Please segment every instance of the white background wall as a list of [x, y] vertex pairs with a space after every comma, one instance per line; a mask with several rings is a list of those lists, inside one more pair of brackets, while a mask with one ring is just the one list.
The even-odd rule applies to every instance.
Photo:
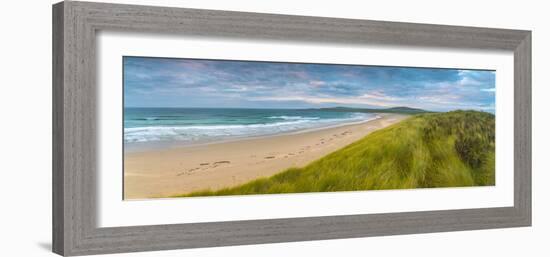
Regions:
[[[550, 193], [550, 167], [547, 159], [550, 125], [548, 121], [550, 82], [547, 70], [550, 66], [550, 33], [548, 9], [544, 1], [469, 1], [405, 0], [363, 1], [341, 0], [336, 1], [298, 0], [257, 1], [251, 0], [212, 0], [174, 1], [129, 0], [125, 2], [168, 4], [197, 8], [366, 19], [524, 29], [533, 30], [533, 228], [522, 228], [427, 234], [276, 244], [125, 254], [116, 256], [277, 256], [412, 256], [550, 256], [548, 245], [550, 234], [550, 209], [548, 197]], [[34, 0], [4, 1], [1, 6], [0, 23], [0, 61], [1, 65], [0, 84], [2, 91], [0, 95], [0, 195], [1, 199], [0, 224], [0, 256], [55, 256], [50, 252], [51, 242], [51, 5], [54, 1]]]

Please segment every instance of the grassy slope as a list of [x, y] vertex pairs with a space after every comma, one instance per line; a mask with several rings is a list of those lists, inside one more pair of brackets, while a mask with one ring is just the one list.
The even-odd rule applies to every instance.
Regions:
[[321, 109], [326, 111], [343, 112], [353, 112], [374, 113], [389, 113], [410, 114], [415, 114], [428, 113], [431, 111], [428, 111], [420, 109], [407, 107], [396, 107], [381, 109], [360, 108], [338, 107], [333, 107], [331, 108], [321, 108]]
[[332, 153], [302, 168], [292, 168], [271, 177], [255, 180], [240, 186], [214, 191], [203, 191], [181, 196], [229, 195], [337, 191], [442, 187], [494, 185], [494, 118], [492, 114], [470, 111], [455, 111], [447, 113], [434, 113], [417, 115], [399, 123], [372, 133], [364, 138], [342, 149]]

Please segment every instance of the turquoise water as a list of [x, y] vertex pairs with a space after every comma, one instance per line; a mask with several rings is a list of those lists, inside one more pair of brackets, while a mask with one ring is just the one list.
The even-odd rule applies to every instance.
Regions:
[[124, 108], [124, 142], [128, 144], [147, 142], [175, 142], [186, 144], [201, 143], [240, 138], [263, 136], [303, 131], [366, 121], [376, 118], [376, 114], [345, 112], [338, 112], [315, 109], [241, 109], [191, 108]]

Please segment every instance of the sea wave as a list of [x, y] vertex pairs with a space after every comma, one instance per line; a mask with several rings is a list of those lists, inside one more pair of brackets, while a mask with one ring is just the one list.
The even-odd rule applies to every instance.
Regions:
[[270, 119], [274, 119], [291, 120], [318, 120], [321, 118], [319, 117], [313, 117], [295, 116], [271, 116], [267, 118]]
[[311, 129], [321, 128], [350, 123], [366, 121], [376, 118], [376, 115], [357, 113], [344, 118], [323, 119], [316, 117], [288, 116], [272, 116], [272, 119], [281, 119], [282, 121], [268, 123], [240, 125], [203, 125], [181, 126], [149, 126], [124, 128], [124, 141], [128, 143], [141, 142], [170, 141], [190, 142], [213, 141], [223, 139], [272, 135]]

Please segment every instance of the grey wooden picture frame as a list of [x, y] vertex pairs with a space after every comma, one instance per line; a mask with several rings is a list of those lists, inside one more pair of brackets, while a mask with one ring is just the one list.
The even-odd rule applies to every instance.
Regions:
[[[66, 256], [173, 249], [345, 238], [527, 226], [531, 225], [531, 31], [405, 23], [221, 11], [66, 1], [53, 5], [53, 252]], [[96, 33], [103, 30], [129, 32], [165, 33], [183, 35], [225, 37], [248, 39], [357, 44], [371, 44], [512, 51], [514, 57], [514, 207], [508, 207], [374, 214], [218, 222], [122, 227], [98, 227], [96, 223], [97, 152], [96, 143]]]

